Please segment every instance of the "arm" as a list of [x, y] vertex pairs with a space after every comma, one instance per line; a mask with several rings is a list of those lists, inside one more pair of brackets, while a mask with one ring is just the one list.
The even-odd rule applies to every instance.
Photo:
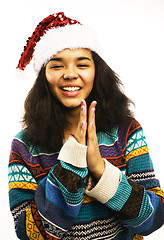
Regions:
[[9, 165], [8, 169], [9, 187], [9, 197], [10, 207], [14, 220], [16, 233], [19, 239], [27, 240], [35, 233], [38, 239], [43, 239], [46, 235], [44, 230], [42, 224], [40, 217], [37, 211], [36, 205], [34, 201], [34, 197], [38, 184], [32, 175], [27, 166], [25, 161], [18, 150], [19, 146], [21, 147], [23, 144], [17, 140], [15, 138], [12, 143], [12, 147], [10, 155]]
[[60, 159], [60, 163], [53, 167], [49, 173], [47, 179], [43, 179], [36, 191], [35, 197], [35, 201], [44, 226], [47, 232], [51, 235], [60, 238], [69, 230], [75, 221], [81, 207], [83, 199], [83, 180], [88, 172], [86, 164], [86, 147], [76, 142], [76, 140], [71, 136], [68, 141], [64, 145], [59, 154], [58, 159]]
[[[159, 183], [157, 179], [155, 179], [154, 172], [151, 160], [149, 154], [143, 131], [140, 125], [134, 120], [131, 124], [128, 131], [127, 136], [126, 153], [125, 155], [127, 163], [127, 177], [118, 169], [106, 161], [105, 171], [96, 185], [93, 189], [87, 189], [86, 193], [90, 196], [95, 198], [113, 210], [118, 219], [122, 222], [122, 224], [128, 228], [133, 232], [137, 234], [143, 235], [147, 235], [159, 228], [163, 224], [164, 220], [164, 208], [163, 203], [164, 195], [160, 187]], [[111, 180], [112, 174], [115, 179]], [[104, 192], [103, 197], [100, 193]], [[119, 179], [119, 174], [121, 176]]]
[[[41, 239], [60, 239], [73, 224], [80, 209], [83, 197], [82, 184], [83, 179], [87, 174], [87, 170], [84, 166], [79, 169], [77, 167], [61, 161], [51, 169], [47, 176], [41, 168], [39, 164], [30, 165], [30, 159], [33, 157], [23, 142], [15, 138], [13, 141], [9, 165], [9, 191], [10, 207], [14, 218], [16, 231], [18, 238], [23, 240], [32, 239], [32, 236]], [[39, 172], [43, 176], [41, 181], [35, 179], [32, 174], [31, 167], [35, 171]], [[69, 147], [67, 149], [63, 147], [60, 153], [61, 158], [62, 157], [68, 154], [72, 158], [71, 154], [69, 154]], [[84, 156], [86, 152], [86, 147], [77, 145], [76, 147], [80, 149]], [[72, 146], [73, 142], [68, 141], [66, 147], [68, 147], [68, 142]], [[22, 150], [22, 145], [24, 149]]]

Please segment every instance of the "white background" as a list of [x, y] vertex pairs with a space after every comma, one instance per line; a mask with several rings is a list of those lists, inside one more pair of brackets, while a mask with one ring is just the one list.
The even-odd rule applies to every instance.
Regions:
[[[0, 42], [1, 79], [0, 108], [1, 112], [0, 137], [1, 164], [0, 171], [1, 192], [0, 203], [1, 208], [0, 227], [0, 239], [13, 240], [18, 239], [15, 235], [13, 221], [9, 210], [7, 182], [7, 168], [11, 142], [15, 134], [21, 129], [21, 125], [20, 121], [23, 113], [23, 104], [26, 96], [34, 81], [34, 77], [31, 73], [23, 80], [16, 77], [15, 70], [21, 53], [28, 37], [30, 37], [36, 26], [42, 19], [50, 14], [60, 11], [64, 11], [67, 16], [80, 21], [81, 23], [89, 25], [97, 33], [104, 52], [104, 58], [109, 65], [120, 77], [125, 87], [126, 94], [135, 102], [136, 106], [135, 111], [137, 120], [140, 122], [144, 129], [151, 155], [154, 164], [156, 175], [160, 180], [162, 187], [164, 187], [163, 165], [164, 159], [164, 131], [163, 124], [164, 110], [163, 106], [164, 100], [164, 17], [164, 1], [162, 0], [72, 0], [55, 1], [49, 0], [45, 1], [37, 0], [6, 0], [0, 8], [0, 21], [1, 25]], [[144, 239], [149, 240], [163, 240], [164, 228], [162, 228]]]

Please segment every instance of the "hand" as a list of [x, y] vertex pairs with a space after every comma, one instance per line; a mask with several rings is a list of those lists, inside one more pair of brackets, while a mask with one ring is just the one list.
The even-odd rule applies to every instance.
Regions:
[[79, 143], [85, 145], [86, 145], [86, 139], [87, 123], [87, 106], [85, 101], [83, 100], [82, 99], [81, 105], [81, 109], [79, 121], [77, 128], [77, 129], [74, 136]]
[[88, 135], [87, 140], [87, 163], [89, 171], [93, 174], [96, 179], [99, 180], [103, 173], [105, 168], [105, 164], [100, 154], [97, 137], [96, 134], [95, 114], [95, 107], [97, 103], [96, 101], [93, 101], [90, 106], [89, 108], [88, 125], [87, 131]]
[[101, 157], [99, 149], [98, 142], [96, 134], [95, 117], [95, 111], [96, 101], [92, 102], [89, 108], [88, 115], [88, 125], [87, 122], [87, 106], [85, 100], [83, 100], [81, 104], [81, 110], [79, 122], [75, 135], [75, 137], [80, 144], [86, 145], [86, 132], [87, 134], [87, 161], [88, 169], [94, 176], [97, 180], [100, 178], [103, 173], [105, 168], [105, 164], [103, 159]]

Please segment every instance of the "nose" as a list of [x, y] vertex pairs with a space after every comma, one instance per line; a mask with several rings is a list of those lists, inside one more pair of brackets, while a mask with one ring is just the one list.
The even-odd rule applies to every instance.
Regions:
[[66, 70], [63, 76], [64, 80], [73, 80], [78, 78], [78, 75], [75, 69], [71, 67], [70, 68]]

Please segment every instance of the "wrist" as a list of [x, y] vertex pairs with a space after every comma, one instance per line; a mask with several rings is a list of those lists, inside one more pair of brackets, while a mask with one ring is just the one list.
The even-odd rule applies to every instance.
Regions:
[[64, 162], [80, 168], [86, 168], [87, 166], [86, 156], [87, 152], [87, 146], [81, 144], [77, 142], [75, 138], [70, 136], [66, 143], [63, 146], [60, 151], [58, 156], [58, 160], [60, 160]]
[[99, 181], [99, 180], [103, 174], [105, 170], [105, 162], [103, 158], [100, 158], [98, 162], [95, 166], [90, 169], [89, 170], [93, 176], [94, 176], [97, 181]]
[[122, 176], [121, 171], [116, 167], [110, 163], [109, 164], [108, 160], [104, 159], [105, 165], [105, 169], [103, 174], [95, 186], [90, 191], [90, 187], [86, 189], [86, 193], [87, 195], [96, 199], [102, 203], [104, 204], [108, 202], [115, 194], [117, 190], [121, 180]]

